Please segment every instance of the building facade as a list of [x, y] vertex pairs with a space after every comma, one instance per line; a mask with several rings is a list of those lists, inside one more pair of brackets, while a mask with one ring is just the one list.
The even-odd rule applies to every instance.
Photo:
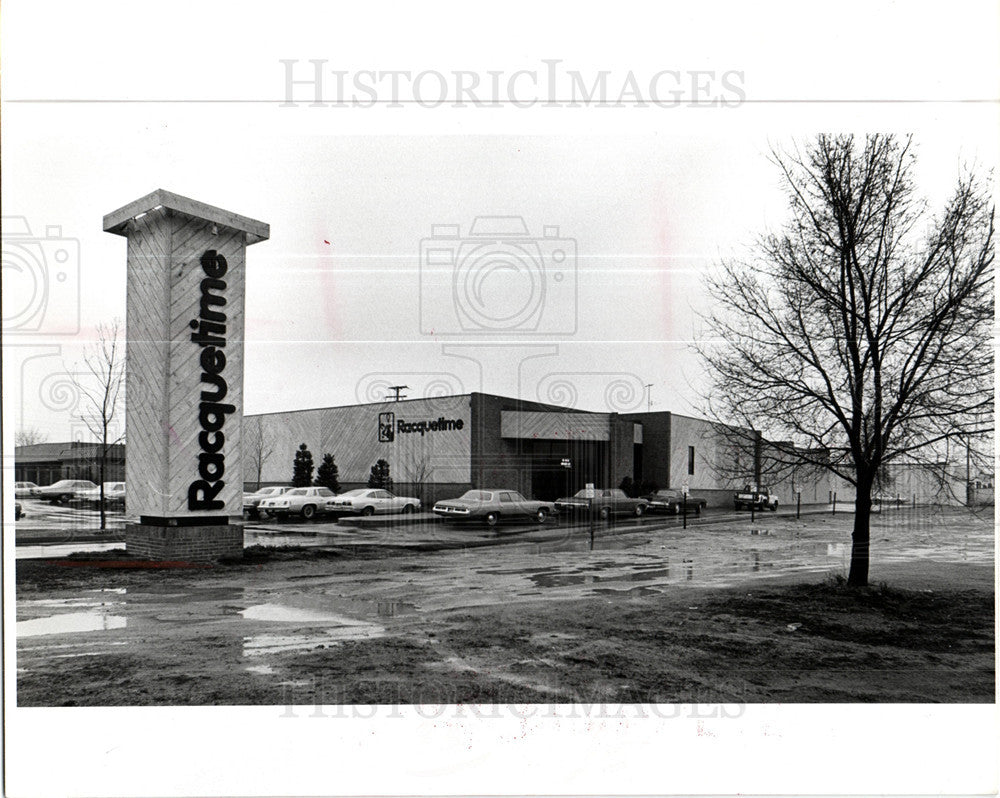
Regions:
[[[387, 460], [396, 493], [417, 496], [426, 504], [476, 488], [507, 487], [533, 498], [551, 500], [574, 493], [590, 482], [599, 487], [616, 487], [626, 478], [646, 487], [687, 489], [708, 499], [710, 505], [730, 505], [733, 491], [747, 482], [759, 484], [766, 474], [767, 453], [734, 458], [731, 437], [717, 424], [668, 412], [622, 414], [591, 412], [482, 393], [461, 395], [254, 415], [244, 417], [244, 483], [249, 487], [290, 483], [295, 450], [305, 442], [317, 466], [326, 453], [334, 455], [343, 489], [364, 487], [377, 460]], [[827, 501], [831, 486], [827, 472], [804, 468], [772, 485], [782, 503], [793, 503], [796, 490], [803, 492], [803, 502]]]
[[[100, 444], [80, 442], [42, 443], [16, 447], [14, 456], [15, 472], [15, 481], [28, 481], [42, 487], [63, 479], [88, 479], [96, 483], [100, 483]], [[122, 481], [125, 477], [125, 446], [121, 444], [111, 445], [106, 463], [105, 481]]]

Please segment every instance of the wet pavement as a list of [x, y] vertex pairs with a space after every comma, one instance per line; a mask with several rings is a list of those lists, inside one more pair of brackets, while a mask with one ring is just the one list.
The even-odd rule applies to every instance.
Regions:
[[[145, 578], [140, 585], [19, 595], [17, 603], [18, 672], [23, 674], [52, 659], [95, 656], [138, 641], [166, 640], [170, 633], [225, 638], [235, 664], [263, 678], [280, 672], [281, 658], [351, 640], [365, 640], [409, 634], [432, 614], [463, 608], [543, 599], [564, 600], [601, 597], [610, 600], [626, 600], [690, 586], [722, 588], [764, 579], [803, 577], [820, 580], [825, 574], [845, 572], [849, 562], [849, 518], [818, 516], [804, 519], [765, 517], [767, 524], [737, 523], [680, 528], [597, 529], [592, 540], [588, 529], [537, 528], [521, 534], [505, 532], [507, 545], [458, 549], [369, 560], [345, 558], [334, 561], [302, 560], [269, 565], [267, 571], [216, 572], [210, 581], [185, 572]], [[994, 549], [993, 515], [959, 517], [947, 511], [918, 514], [903, 511], [875, 518], [872, 527], [872, 562], [929, 562], [992, 566]], [[261, 531], [252, 534], [279, 536], [285, 546], [300, 533]], [[303, 536], [322, 546], [328, 534]], [[376, 538], [377, 530], [348, 533]]]

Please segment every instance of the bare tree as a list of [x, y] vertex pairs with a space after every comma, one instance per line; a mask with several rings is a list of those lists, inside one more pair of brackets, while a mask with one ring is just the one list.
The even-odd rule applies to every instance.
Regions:
[[873, 484], [885, 464], [920, 458], [935, 461], [946, 443], [993, 432], [993, 310], [994, 212], [985, 183], [972, 172], [963, 173], [942, 212], [932, 217], [915, 191], [913, 142], [875, 134], [860, 142], [849, 136], [820, 136], [802, 150], [773, 153], [790, 203], [790, 219], [780, 233], [762, 235], [748, 258], [726, 261], [707, 283], [715, 308], [706, 318], [708, 334], [697, 346], [714, 380], [710, 414], [817, 454], [811, 461], [838, 474], [857, 488], [849, 585], [866, 585], [869, 571], [869, 530]]
[[33, 427], [31, 428], [24, 428], [20, 429], [15, 432], [15, 446], [17, 447], [34, 445], [46, 442], [48, 436], [39, 429]]
[[402, 468], [406, 481], [410, 483], [415, 487], [417, 495], [421, 502], [427, 502], [427, 491], [426, 486], [433, 474], [433, 468], [430, 454], [423, 452], [415, 454], [405, 462]]
[[122, 322], [116, 318], [110, 325], [100, 324], [97, 328], [97, 341], [83, 354], [87, 372], [73, 378], [81, 399], [81, 410], [80, 417], [90, 432], [99, 442], [100, 520], [100, 529], [106, 529], [106, 515], [104, 485], [106, 479], [107, 463], [112, 447], [124, 441], [124, 433], [114, 434], [124, 409], [125, 367], [125, 346], [122, 337]]
[[273, 437], [266, 431], [262, 418], [251, 419], [243, 419], [247, 427], [244, 431], [243, 444], [246, 457], [249, 464], [256, 476], [255, 489], [259, 490], [261, 486], [262, 475], [264, 466], [274, 451]]

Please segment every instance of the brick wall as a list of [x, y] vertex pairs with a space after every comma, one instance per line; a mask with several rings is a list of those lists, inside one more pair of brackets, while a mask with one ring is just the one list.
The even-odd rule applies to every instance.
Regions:
[[210, 526], [160, 526], [136, 524], [127, 524], [126, 529], [126, 549], [129, 554], [141, 559], [161, 561], [212, 562], [224, 557], [241, 557], [243, 552], [243, 524], [234, 524]]

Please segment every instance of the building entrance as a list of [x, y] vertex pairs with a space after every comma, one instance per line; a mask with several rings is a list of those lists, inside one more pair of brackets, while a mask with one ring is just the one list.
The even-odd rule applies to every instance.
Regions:
[[523, 444], [525, 453], [529, 455], [531, 464], [531, 481], [533, 498], [545, 501], [550, 501], [573, 494], [590, 482], [600, 487], [604, 487], [607, 471], [607, 451], [608, 445], [606, 441], [579, 441], [525, 440]]

